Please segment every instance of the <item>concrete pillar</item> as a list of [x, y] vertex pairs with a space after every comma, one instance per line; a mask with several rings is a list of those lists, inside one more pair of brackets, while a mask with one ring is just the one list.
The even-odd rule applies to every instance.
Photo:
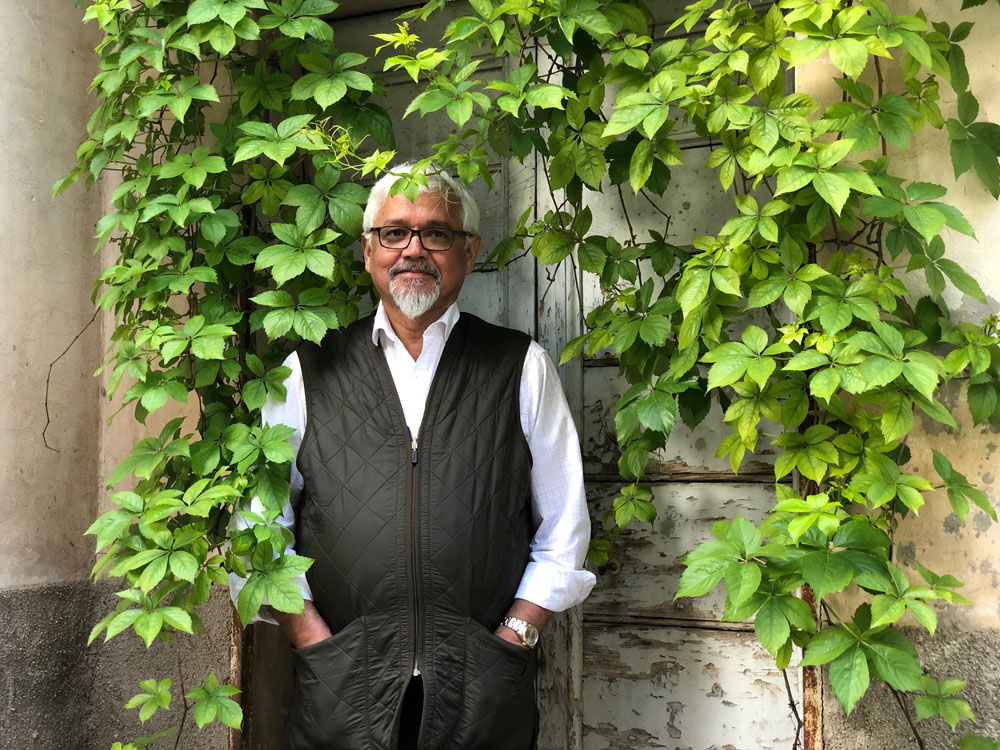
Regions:
[[[102, 417], [102, 381], [94, 378], [106, 342], [99, 317], [74, 341], [94, 315], [89, 293], [104, 260], [93, 255], [95, 223], [107, 209], [108, 191], [76, 185], [53, 201], [51, 186], [74, 166], [76, 148], [86, 137], [86, 124], [98, 100], [87, 91], [98, 66], [94, 48], [101, 38], [96, 24], [82, 25], [82, 9], [67, 0], [26, 0], [5, 5], [5, 43], [0, 46], [0, 224], [0, 263], [6, 282], [0, 337], [0, 565], [0, 750], [25, 749], [93, 750], [160, 730], [171, 723], [155, 719], [140, 727], [136, 711], [122, 708], [145, 677], [174, 679], [173, 724], [180, 720], [181, 694], [214, 670], [222, 681], [230, 677], [230, 607], [226, 591], [219, 590], [202, 613], [208, 634], [176, 637], [168, 650], [157, 642], [149, 652], [133, 633], [126, 632], [107, 645], [85, 646], [91, 627], [117, 604], [116, 584], [93, 585], [87, 578], [95, 559], [93, 537], [83, 537], [84, 529], [109, 505], [103, 486], [109, 471], [141, 436], [126, 412], [108, 429]], [[226, 748], [228, 731], [219, 725], [200, 733], [189, 711], [182, 748]], [[45, 389], [49, 366], [73, 343], [52, 368], [45, 447], [41, 436], [46, 423]], [[182, 653], [184, 677], [180, 678], [177, 656]]]
[[0, 46], [0, 181], [0, 261], [6, 281], [4, 312], [0, 322], [0, 515], [4, 520], [0, 549], [0, 747], [84, 747], [73, 740], [89, 722], [89, 684], [83, 648], [89, 627], [91, 588], [86, 578], [93, 561], [92, 543], [81, 536], [95, 514], [99, 384], [91, 377], [100, 360], [98, 324], [92, 325], [53, 368], [48, 407], [51, 422], [45, 437], [52, 449], [44, 447], [41, 433], [46, 423], [45, 390], [48, 368], [93, 316], [88, 287], [99, 271], [93, 255], [93, 226], [101, 211], [95, 196], [76, 186], [60, 200], [51, 199], [51, 185], [71, 168], [94, 100], [86, 95], [95, 67], [92, 49], [98, 37], [80, 24], [81, 12], [72, 3], [35, 1], [9, 4], [5, 14], [5, 44]]

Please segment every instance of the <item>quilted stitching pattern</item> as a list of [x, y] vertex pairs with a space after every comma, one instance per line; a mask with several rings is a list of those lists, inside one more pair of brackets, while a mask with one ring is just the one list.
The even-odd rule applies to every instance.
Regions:
[[[421, 643], [417, 644], [427, 697], [421, 746], [433, 750], [451, 746], [458, 717], [463, 714], [463, 734], [495, 728], [497, 712], [511, 709], [526, 696], [509, 678], [511, 663], [466, 635], [470, 617], [491, 630], [509, 606], [526, 564], [532, 531], [530, 519], [530, 456], [520, 428], [517, 399], [521, 366], [528, 338], [464, 314], [450, 337], [427, 404], [420, 447], [418, 536]], [[405, 505], [410, 446], [388, 371], [370, 340], [370, 321], [363, 321], [326, 339], [322, 348], [306, 347], [299, 351], [306, 377], [309, 423], [298, 461], [307, 486], [298, 511], [298, 549], [317, 560], [308, 575], [318, 609], [335, 630], [361, 617], [365, 625], [363, 701], [344, 698], [330, 685], [330, 721], [344, 728], [349, 748], [389, 750], [393, 720], [409, 670]], [[496, 708], [469, 699], [499, 686], [510, 691]], [[357, 671], [358, 653], [341, 654], [346, 670]], [[501, 743], [488, 745], [503, 750], [523, 747]], [[533, 662], [526, 682], [533, 683]]]
[[462, 713], [451, 746], [456, 750], [527, 750], [533, 738], [535, 705], [534, 690], [535, 655], [533, 651], [515, 652], [510, 645], [499, 641], [494, 634], [474, 630], [470, 635], [468, 684]]

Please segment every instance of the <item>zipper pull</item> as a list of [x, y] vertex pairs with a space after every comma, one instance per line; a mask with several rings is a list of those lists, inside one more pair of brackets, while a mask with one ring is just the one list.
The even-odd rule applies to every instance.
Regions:
[[416, 465], [418, 460], [418, 446], [417, 439], [414, 437], [411, 444], [411, 463]]

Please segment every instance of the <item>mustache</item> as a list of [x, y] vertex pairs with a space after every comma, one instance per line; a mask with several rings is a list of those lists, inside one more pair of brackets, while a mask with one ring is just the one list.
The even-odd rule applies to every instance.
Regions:
[[391, 282], [399, 273], [411, 271], [423, 272], [432, 275], [435, 279], [439, 281], [441, 277], [440, 270], [435, 267], [428, 262], [423, 260], [400, 260], [389, 269], [389, 278]]

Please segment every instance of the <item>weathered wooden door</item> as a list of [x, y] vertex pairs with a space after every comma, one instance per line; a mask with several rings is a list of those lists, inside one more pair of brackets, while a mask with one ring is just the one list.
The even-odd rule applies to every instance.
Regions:
[[[665, 449], [655, 456], [648, 471], [659, 515], [651, 528], [644, 524], [618, 537], [592, 596], [581, 608], [556, 618], [543, 635], [540, 698], [543, 720], [539, 750], [637, 750], [643, 748], [700, 750], [792, 748], [796, 725], [788, 707], [788, 693], [802, 701], [799, 673], [789, 671], [789, 687], [754, 637], [752, 625], [720, 622], [724, 602], [718, 593], [705, 599], [673, 601], [684, 555], [710, 536], [711, 523], [740, 514], [757, 523], [773, 503], [773, 472], [765, 457], [746, 463], [739, 476], [732, 475], [725, 460], [713, 458], [717, 444], [728, 429], [717, 406], [694, 432], [679, 423]], [[485, 264], [466, 281], [459, 306], [486, 319], [530, 332], [557, 362], [563, 346], [582, 331], [582, 314], [602, 300], [598, 285], [566, 263], [558, 268], [538, 267], [529, 256], [512, 262], [501, 272]], [[605, 354], [569, 364], [560, 371], [580, 432], [595, 531], [603, 528], [602, 516], [619, 489], [613, 407], [624, 388], [613, 356]], [[680, 244], [717, 230], [724, 219], [718, 208], [729, 204], [714, 173], [703, 168], [712, 145], [692, 139], [684, 144], [686, 166], [677, 168], [660, 207], [670, 215], [670, 241]], [[512, 229], [523, 210], [530, 208], [539, 216], [551, 207], [540, 164], [494, 163], [495, 189], [474, 188], [483, 216], [484, 255]], [[398, 154], [403, 158], [423, 158], [451, 126], [444, 116], [399, 119], [418, 89], [406, 75], [390, 74], [387, 80], [388, 107], [397, 125]], [[337, 24], [337, 47], [371, 53], [371, 34], [394, 28], [392, 12], [356, 17]], [[595, 219], [591, 232], [626, 239], [618, 192], [612, 189], [590, 202]], [[663, 230], [665, 217], [640, 200], [627, 203], [634, 231]], [[258, 707], [257, 720], [272, 738], [282, 716]], [[413, 30], [432, 45], [445, 25], [439, 21], [428, 27], [413, 25]], [[478, 72], [483, 77], [501, 74], [505, 61], [486, 59]], [[673, 0], [657, 5], [666, 18], [684, 4]], [[248, 747], [274, 748], [257, 729]], [[662, 38], [667, 24], [661, 22], [651, 33]], [[261, 651], [253, 661], [269, 658]]]

